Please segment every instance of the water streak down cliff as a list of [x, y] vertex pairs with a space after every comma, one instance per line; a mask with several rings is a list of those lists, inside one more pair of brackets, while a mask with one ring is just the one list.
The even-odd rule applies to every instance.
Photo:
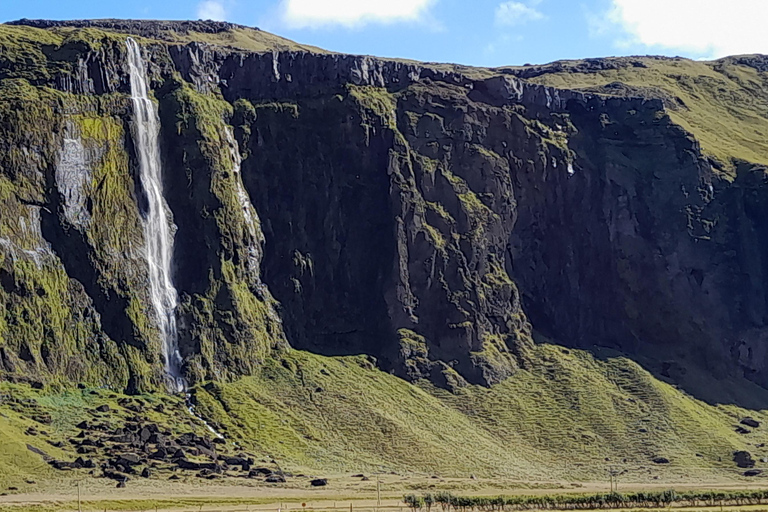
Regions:
[[156, 107], [149, 97], [146, 73], [146, 64], [141, 54], [141, 49], [134, 39], [128, 37], [127, 42], [131, 97], [133, 108], [133, 121], [132, 125], [141, 183], [147, 200], [147, 207], [144, 216], [144, 225], [151, 301], [160, 331], [165, 369], [171, 389], [182, 392], [185, 387], [185, 380], [182, 373], [182, 360], [179, 352], [176, 310], [178, 303], [177, 292], [172, 282], [173, 226], [164, 197], [163, 172], [160, 156], [159, 137], [159, 120]]

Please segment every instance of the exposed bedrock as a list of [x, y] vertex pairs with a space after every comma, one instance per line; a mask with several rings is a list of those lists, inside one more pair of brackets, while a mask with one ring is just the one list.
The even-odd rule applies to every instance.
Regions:
[[[176, 43], [160, 37], [141, 42], [159, 115], [166, 199], [174, 226], [173, 281], [179, 293], [179, 348], [189, 382], [251, 374], [265, 358], [289, 345], [326, 355], [369, 353], [381, 367], [409, 379], [428, 378], [443, 387], [497, 383], [527, 365], [535, 332], [565, 345], [609, 347], [648, 360], [665, 376], [681, 379], [690, 364], [721, 378], [743, 375], [766, 386], [766, 353], [766, 184], [764, 168], [743, 162], [732, 180], [714, 172], [694, 137], [672, 122], [659, 99], [601, 96], [543, 86], [490, 71], [466, 73], [439, 66], [346, 55], [288, 51], [256, 53], [202, 43]], [[129, 84], [124, 36], [111, 32], [95, 45], [71, 35], [57, 42], [27, 40], [27, 54], [0, 59], [0, 191], [5, 205], [0, 226], [0, 369], [7, 375], [43, 380], [65, 377], [135, 390], [155, 389], [163, 382], [157, 322], [149, 301], [142, 223], [147, 203], [137, 176], [136, 150], [130, 132]], [[82, 29], [108, 29], [153, 37], [153, 29], [217, 33], [218, 25], [155, 27], [99, 21]], [[87, 363], [75, 361], [85, 351]]]

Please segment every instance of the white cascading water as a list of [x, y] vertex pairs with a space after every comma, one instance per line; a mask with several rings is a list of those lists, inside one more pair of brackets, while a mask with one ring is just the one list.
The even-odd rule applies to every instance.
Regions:
[[181, 392], [187, 387], [181, 371], [182, 361], [178, 347], [178, 336], [175, 312], [178, 302], [178, 295], [171, 279], [171, 264], [173, 245], [173, 236], [169, 210], [164, 200], [162, 180], [162, 171], [159, 147], [159, 119], [155, 104], [149, 99], [146, 66], [139, 46], [133, 38], [128, 38], [127, 43], [130, 78], [131, 99], [133, 106], [133, 136], [139, 163], [140, 180], [147, 197], [148, 205], [144, 223], [151, 301], [159, 321], [165, 369], [172, 391]]

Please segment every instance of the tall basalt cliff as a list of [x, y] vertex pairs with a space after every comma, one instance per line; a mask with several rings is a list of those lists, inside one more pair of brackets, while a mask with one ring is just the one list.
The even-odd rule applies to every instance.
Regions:
[[132, 33], [142, 45], [160, 115], [166, 198], [175, 225], [174, 284], [179, 292], [180, 350], [189, 382], [248, 375], [275, 351], [289, 346], [329, 355], [368, 353], [384, 369], [409, 379], [427, 378], [444, 388], [497, 383], [528, 364], [535, 332], [568, 346], [606, 346], [655, 361], [666, 375], [677, 379], [688, 364], [725, 376], [744, 375], [765, 386], [766, 286], [765, 171], [742, 161], [734, 178], [715, 171], [694, 137], [670, 119], [660, 98], [603, 95], [549, 87], [499, 72], [397, 62], [368, 57], [281, 50], [258, 52], [167, 37], [168, 31], [227, 32], [229, 24], [154, 25], [150, 22], [22, 22], [4, 27], [0, 47], [0, 306], [0, 371], [10, 379], [74, 380], [138, 391], [162, 386], [160, 339], [149, 301], [142, 218], [145, 207], [131, 134], [125, 39]]

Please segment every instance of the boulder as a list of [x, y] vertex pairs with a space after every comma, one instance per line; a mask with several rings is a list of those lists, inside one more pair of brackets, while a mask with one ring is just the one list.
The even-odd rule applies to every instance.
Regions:
[[670, 463], [669, 459], [668, 459], [664, 457], [656, 457], [652, 459], [652, 462], [656, 464], [668, 464]]
[[181, 446], [193, 446], [196, 442], [196, 436], [192, 433], [185, 433], [180, 436], [176, 439], [176, 443]]
[[161, 460], [165, 459], [168, 455], [167, 451], [164, 448], [160, 447], [154, 452], [149, 455], [149, 458], [155, 460]]
[[201, 444], [199, 444], [195, 446], [195, 448], [198, 452], [200, 455], [204, 455], [213, 459], [217, 458], [217, 454], [214, 450], [210, 449], [205, 446]]
[[145, 426], [145, 427], [141, 428], [138, 435], [139, 439], [142, 443], [146, 443], [149, 442], [150, 437], [154, 434], [153, 433], [150, 429]]
[[209, 469], [210, 470], [217, 470], [218, 466], [213, 462], [207, 463], [190, 461], [187, 459], [178, 459], [176, 462], [177, 466], [182, 469], [193, 470]]
[[743, 425], [745, 425], [752, 428], [759, 428], [760, 426], [760, 422], [750, 417], [745, 417], [739, 422]]
[[53, 460], [49, 462], [51, 466], [58, 470], [69, 470], [73, 469], [73, 466], [71, 462], [62, 461], [58, 460]]
[[52, 423], [52, 418], [50, 414], [46, 413], [40, 413], [42, 414], [37, 414], [32, 416], [32, 419], [36, 422], [49, 425]]
[[148, 443], [155, 444], [165, 444], [166, 440], [166, 439], [162, 434], [158, 433], [152, 433], [147, 440]]
[[102, 475], [103, 477], [119, 481], [126, 481], [130, 478], [125, 474], [107, 469], [104, 469]]
[[72, 467], [77, 469], [84, 468], [90, 469], [95, 467], [94, 462], [90, 459], [83, 459], [82, 457], [78, 457], [72, 464]]
[[142, 460], [138, 455], [131, 453], [119, 455], [115, 461], [115, 465], [129, 466], [133, 466], [141, 464]]
[[[26, 446], [28, 450], [40, 456], [46, 461], [51, 461], [52, 457], [42, 450], [32, 445], [28, 444]], [[55, 446], [57, 445], [53, 443], [49, 443]]]
[[328, 483], [327, 479], [323, 478], [317, 478], [319, 479], [314, 479], [310, 481], [310, 485], [314, 487], [326, 486]]
[[752, 468], [755, 466], [755, 462], [751, 455], [748, 451], [737, 451], [733, 453], [733, 460], [739, 468]]

